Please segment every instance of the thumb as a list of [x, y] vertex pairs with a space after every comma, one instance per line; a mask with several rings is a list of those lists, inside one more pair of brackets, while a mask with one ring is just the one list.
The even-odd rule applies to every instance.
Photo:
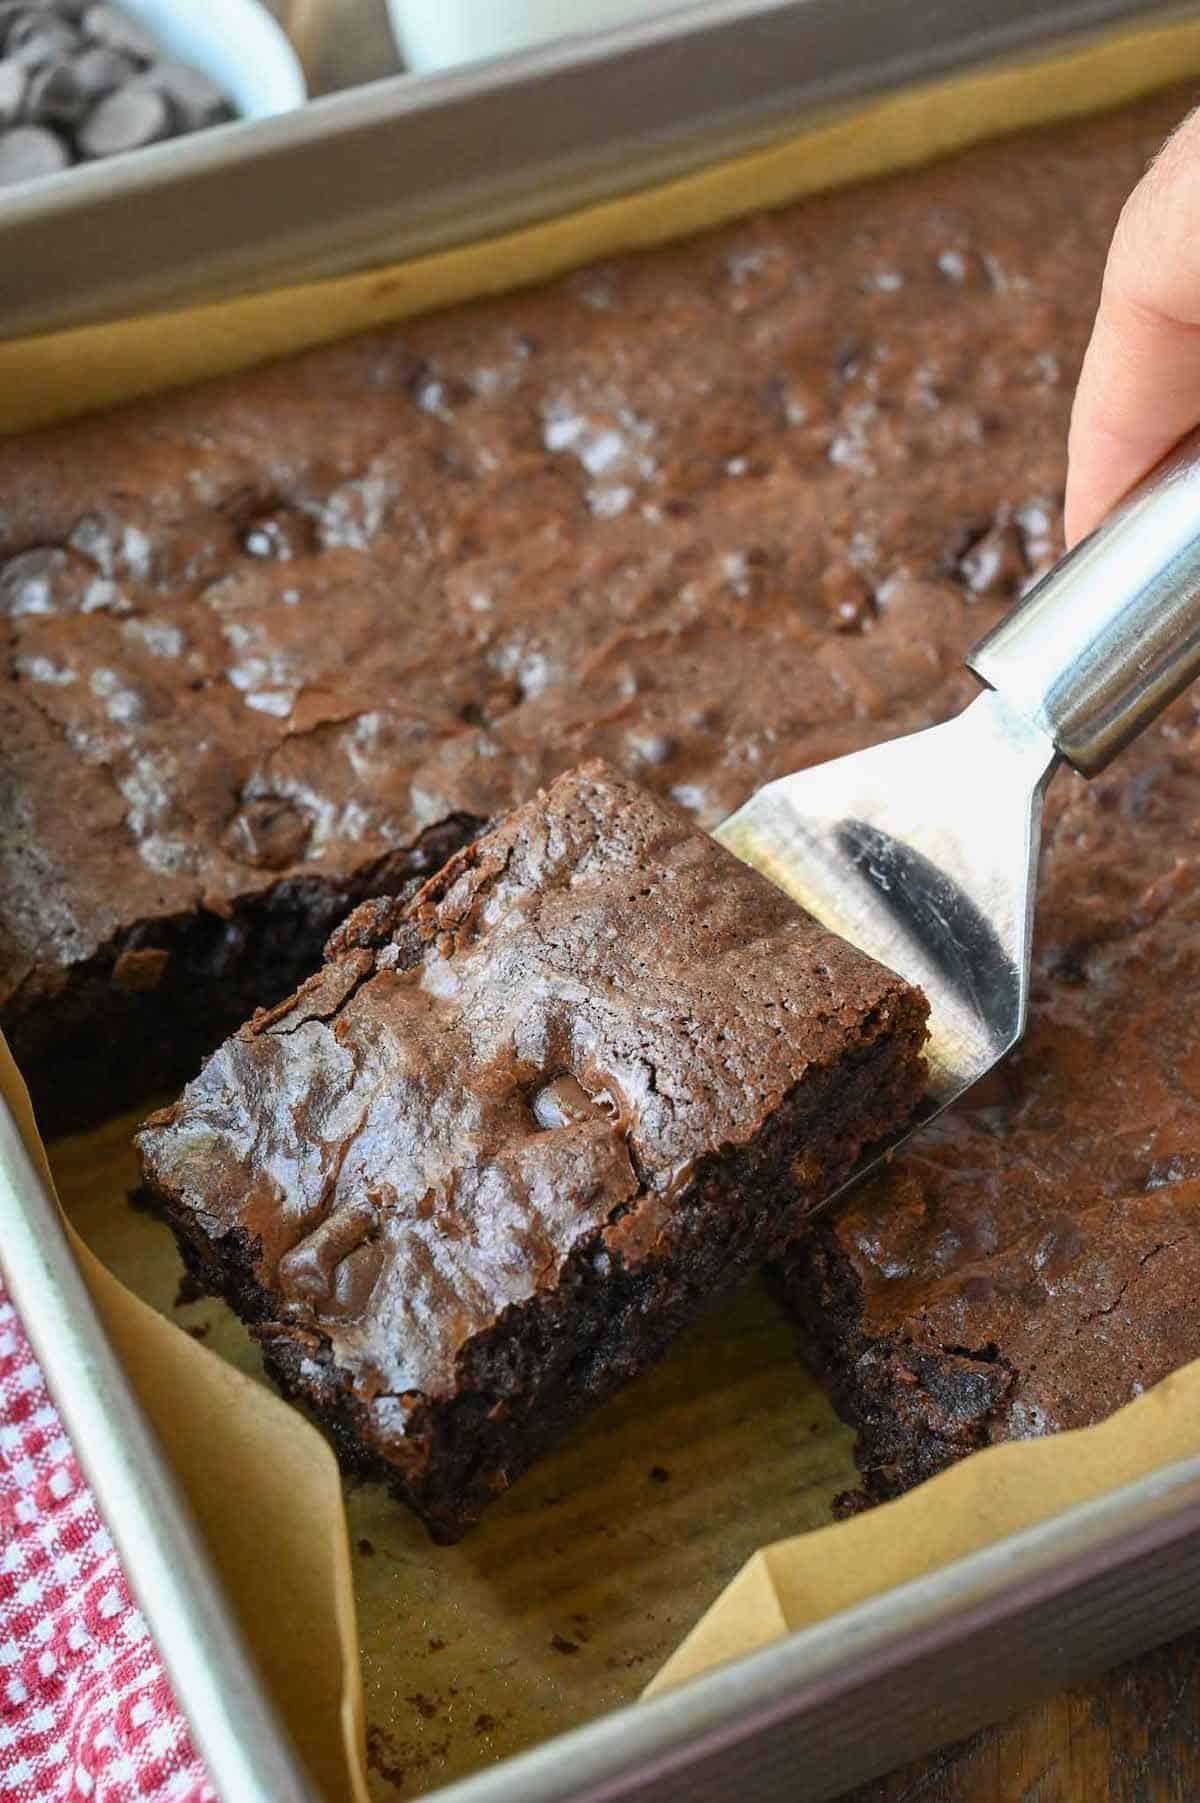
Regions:
[[1076, 393], [1069, 436], [1065, 526], [1068, 546], [1090, 531], [1131, 486], [1200, 419], [1200, 113], [1191, 114], [1168, 141], [1124, 207], [1109, 252], [1099, 306]]

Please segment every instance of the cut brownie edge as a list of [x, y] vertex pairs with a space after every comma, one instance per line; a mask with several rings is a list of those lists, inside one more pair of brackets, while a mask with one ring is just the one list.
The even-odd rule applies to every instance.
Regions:
[[861, 1281], [830, 1227], [817, 1222], [765, 1270], [767, 1286], [790, 1319], [801, 1355], [825, 1388], [839, 1415], [856, 1431], [855, 1460], [862, 1474], [861, 1493], [842, 1499], [843, 1510], [892, 1499], [990, 1441], [992, 1426], [1014, 1382], [1013, 1370], [993, 1343], [981, 1347], [917, 1345], [911, 1340], [875, 1336], [864, 1326]]
[[195, 1272], [252, 1324], [274, 1377], [323, 1419], [350, 1465], [381, 1474], [441, 1540], [455, 1537], [582, 1414], [650, 1364], [699, 1312], [797, 1234], [807, 1211], [841, 1182], [864, 1147], [909, 1117], [924, 1087], [925, 998], [821, 927], [667, 804], [601, 764], [568, 775], [454, 857], [408, 902], [368, 901], [330, 939], [326, 964], [280, 1007], [262, 1011], [209, 1060], [178, 1103], [150, 1120], [138, 1138], [146, 1179]]
[[[839, 1065], [798, 1086], [758, 1141], [704, 1158], [673, 1211], [671, 1242], [658, 1257], [628, 1263], [606, 1250], [604, 1226], [571, 1253], [553, 1290], [506, 1310], [491, 1329], [474, 1336], [458, 1353], [457, 1388], [449, 1399], [407, 1393], [394, 1400], [404, 1415], [403, 1461], [370, 1450], [379, 1429], [338, 1366], [328, 1339], [277, 1318], [277, 1297], [251, 1278], [255, 1251], [246, 1233], [210, 1235], [198, 1210], [178, 1207], [151, 1176], [151, 1187], [192, 1275], [245, 1319], [262, 1345], [265, 1367], [285, 1395], [304, 1404], [328, 1432], [346, 1472], [381, 1480], [423, 1519], [436, 1543], [454, 1543], [477, 1521], [488, 1504], [564, 1436], [579, 1419], [656, 1361], [683, 1330], [759, 1268], [765, 1253], [790, 1241], [806, 1215], [847, 1174], [860, 1151], [915, 1108], [923, 1087], [924, 1010], [917, 1004], [903, 1031], [889, 1018], [864, 1027], [865, 1046], [851, 1056], [853, 1082]], [[788, 1172], [787, 1150], [798, 1141], [805, 1146], [805, 1170], [821, 1174], [797, 1186]]]
[[57, 981], [51, 995], [35, 975], [9, 1000], [4, 1023], [10, 1047], [30, 1090], [41, 1132], [47, 1138], [86, 1128], [190, 1077], [207, 1054], [256, 1010], [286, 998], [320, 963], [327, 938], [365, 898], [407, 896], [484, 828], [483, 820], [457, 813], [427, 828], [416, 841], [341, 876], [300, 873], [238, 900], [224, 913], [202, 906], [168, 918], [135, 924]]

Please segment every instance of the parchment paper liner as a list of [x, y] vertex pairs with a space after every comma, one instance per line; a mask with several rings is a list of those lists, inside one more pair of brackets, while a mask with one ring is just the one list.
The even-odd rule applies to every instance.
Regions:
[[[48, 421], [476, 296], [530, 283], [598, 257], [682, 236], [730, 218], [941, 155], [988, 136], [1121, 103], [1200, 70], [1200, 20], [1183, 20], [1114, 33], [1058, 57], [1017, 61], [857, 107], [770, 148], [645, 192], [471, 246], [403, 264], [180, 311], [0, 343], [0, 431]], [[339, 1480], [325, 1442], [302, 1418], [134, 1296], [76, 1239], [88, 1285], [192, 1503], [273, 1693], [325, 1794], [357, 1803], [368, 1795], [353, 1594]], [[1200, 1361], [1090, 1430], [988, 1449], [884, 1509], [761, 1547], [707, 1612], [650, 1686], [652, 1693], [926, 1572], [1013, 1530], [1200, 1449]], [[3, 1049], [0, 1085], [43, 1161], [23, 1085]], [[112, 1137], [97, 1154], [97, 1174], [105, 1178]], [[446, 1776], [426, 1760], [429, 1784]], [[125, 1197], [112, 1193], [113, 1219]]]

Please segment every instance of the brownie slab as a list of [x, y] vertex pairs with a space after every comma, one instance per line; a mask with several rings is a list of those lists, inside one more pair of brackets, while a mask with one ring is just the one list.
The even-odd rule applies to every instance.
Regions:
[[198, 1054], [315, 967], [326, 932], [359, 900], [426, 872], [480, 822], [524, 801], [560, 771], [601, 755], [712, 826], [770, 778], [946, 716], [972, 692], [960, 655], [1055, 553], [1067, 408], [1110, 233], [1123, 197], [1191, 95], [1173, 94], [1105, 118], [1032, 133], [661, 248], [132, 407], [0, 443], [0, 1017], [47, 1129], [100, 1114], [194, 1070]]
[[[599, 754], [712, 826], [769, 778], [947, 717], [975, 692], [961, 655], [1058, 553], [1070, 398], [1120, 204], [1194, 94], [1183, 88], [1111, 114], [985, 144], [924, 169], [818, 197], [782, 211], [98, 418], [0, 443], [0, 1017], [49, 1129], [193, 1074], [199, 1054], [317, 965], [325, 932], [363, 896], [402, 887], [561, 771]], [[1002, 1075], [818, 1231], [796, 1302], [808, 1344], [844, 1408], [864, 1424], [866, 1484], [881, 1495], [983, 1440], [1093, 1421], [1200, 1350], [1200, 1094], [1191, 999], [1200, 982], [1200, 729], [1187, 699], [1091, 786], [1059, 775], [1048, 796], [1029, 1042]]]
[[138, 1137], [146, 1177], [194, 1270], [253, 1322], [275, 1376], [330, 1424], [348, 1457], [386, 1475], [440, 1539], [453, 1538], [582, 1412], [640, 1371], [703, 1306], [780, 1247], [869, 1142], [908, 1117], [923, 1087], [926, 1002], [917, 991], [828, 933], [665, 802], [598, 762], [562, 778], [461, 853], [410, 902], [367, 902], [335, 935], [320, 973], [217, 1050], [177, 1104], [152, 1118]]

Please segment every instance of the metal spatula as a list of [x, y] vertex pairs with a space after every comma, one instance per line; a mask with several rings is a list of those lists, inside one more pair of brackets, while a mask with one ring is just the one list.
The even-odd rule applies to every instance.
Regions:
[[1026, 1018], [1042, 799], [1048, 780], [1063, 759], [1087, 778], [1097, 773], [1200, 672], [1200, 438], [1199, 431], [1183, 442], [1092, 535], [1061, 561], [965, 659], [988, 687], [957, 717], [941, 725], [770, 783], [717, 829], [716, 838], [775, 882], [828, 927], [924, 989], [931, 1004], [928, 1089], [913, 1125], [863, 1158], [851, 1182], [984, 1075], [1021, 1038]]

